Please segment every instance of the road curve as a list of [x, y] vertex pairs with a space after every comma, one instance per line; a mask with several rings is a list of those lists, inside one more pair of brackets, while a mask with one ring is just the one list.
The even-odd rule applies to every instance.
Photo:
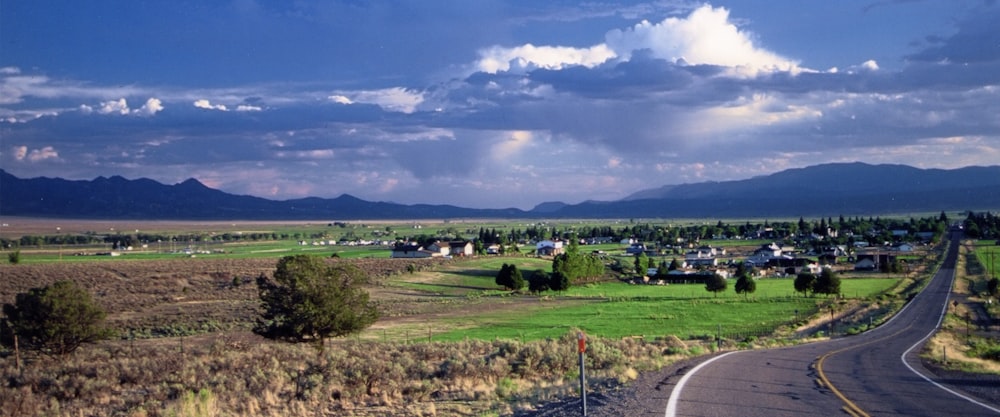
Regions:
[[716, 357], [689, 371], [675, 385], [667, 403], [666, 417], [685, 416], [713, 416], [770, 417], [811, 415], [898, 416], [1000, 416], [1000, 406], [977, 399], [955, 388], [930, 380], [917, 355], [923, 342], [938, 326], [947, 303], [954, 276], [961, 231], [952, 231], [950, 235], [951, 243], [941, 267], [924, 290], [891, 320], [876, 329], [857, 336], [779, 349], [744, 351]]

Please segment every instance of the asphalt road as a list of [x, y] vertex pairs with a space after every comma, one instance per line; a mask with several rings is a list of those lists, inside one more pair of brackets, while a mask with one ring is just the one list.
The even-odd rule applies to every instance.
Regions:
[[[860, 416], [1000, 416], [1000, 405], [988, 403], [941, 382], [933, 382], [921, 375], [931, 375], [922, 366], [917, 355], [923, 342], [939, 324], [942, 313], [947, 304], [957, 259], [959, 232], [951, 232], [952, 244], [940, 269], [922, 293], [916, 297], [895, 318], [876, 329], [860, 335], [781, 349], [742, 351], [715, 357], [688, 371], [674, 386], [667, 404], [666, 416], [729, 416], [754, 417], [855, 415]], [[822, 383], [824, 375], [829, 384]]]

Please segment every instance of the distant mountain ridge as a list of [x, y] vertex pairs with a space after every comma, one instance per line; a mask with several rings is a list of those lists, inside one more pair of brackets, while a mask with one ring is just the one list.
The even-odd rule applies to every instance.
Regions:
[[513, 208], [476, 209], [445, 205], [420, 204], [408, 205], [384, 202], [370, 202], [345, 194], [332, 199], [313, 197], [280, 201], [251, 196], [230, 194], [207, 187], [194, 178], [169, 186], [144, 178], [129, 180], [119, 176], [99, 177], [89, 181], [41, 177], [22, 180], [0, 169], [0, 215], [56, 218], [218, 220], [339, 220], [483, 218], [730, 218], [898, 214], [961, 210], [1000, 210], [1000, 166], [959, 168], [954, 170], [922, 169], [901, 165], [872, 165], [861, 163], [837, 163], [785, 170], [774, 174], [742, 180], [671, 185], [639, 191], [619, 201], [589, 201], [577, 204], [545, 202], [528, 211]]

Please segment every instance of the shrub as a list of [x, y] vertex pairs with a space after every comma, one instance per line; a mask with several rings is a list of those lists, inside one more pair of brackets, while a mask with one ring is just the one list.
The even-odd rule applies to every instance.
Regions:
[[4, 345], [13, 346], [14, 335], [18, 336], [19, 345], [27, 349], [36, 350], [46, 354], [64, 355], [74, 351], [81, 345], [110, 337], [112, 332], [103, 326], [106, 315], [104, 310], [93, 301], [89, 293], [71, 281], [58, 281], [50, 286], [32, 289], [25, 293], [17, 294], [15, 304], [4, 304], [3, 311], [8, 320], [3, 323], [0, 340]]

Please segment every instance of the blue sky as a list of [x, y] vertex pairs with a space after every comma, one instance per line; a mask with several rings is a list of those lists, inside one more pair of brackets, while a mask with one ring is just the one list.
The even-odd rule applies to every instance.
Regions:
[[740, 179], [823, 163], [856, 161], [940, 168], [999, 164], [1000, 153], [1000, 4], [994, 0], [762, 0], [694, 2], [680, 0], [583, 2], [569, 1], [99, 1], [5, 0], [0, 3], [0, 167], [16, 176], [82, 179], [116, 175], [175, 183], [191, 178], [227, 192], [282, 200], [309, 196], [334, 197], [346, 193], [368, 200], [497, 208], [528, 208], [545, 201], [615, 200], [640, 190], [671, 184]]

